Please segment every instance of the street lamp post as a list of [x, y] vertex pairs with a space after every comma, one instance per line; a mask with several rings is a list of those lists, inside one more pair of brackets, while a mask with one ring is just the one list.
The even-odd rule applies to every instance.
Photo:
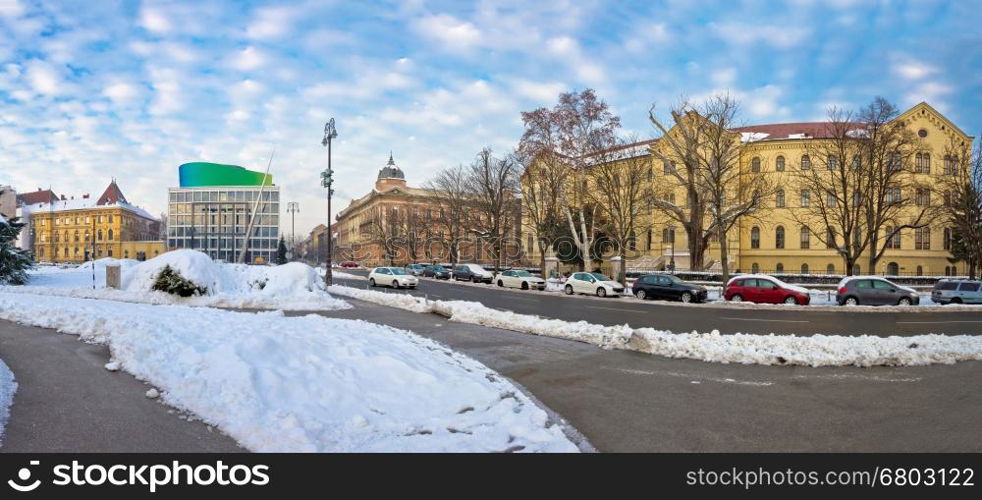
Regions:
[[299, 204], [296, 202], [289, 202], [287, 205], [287, 212], [291, 213], [291, 258], [296, 261], [296, 257], [295, 255], [296, 251], [295, 222], [295, 213], [299, 212]]
[[327, 250], [325, 280], [325, 284], [329, 286], [333, 284], [332, 263], [332, 239], [331, 202], [333, 191], [333, 172], [331, 162], [331, 150], [332, 140], [338, 136], [335, 126], [335, 121], [333, 116], [325, 125], [322, 144], [328, 148], [328, 168], [321, 173], [321, 186], [327, 189], [327, 206], [328, 210], [327, 227]]

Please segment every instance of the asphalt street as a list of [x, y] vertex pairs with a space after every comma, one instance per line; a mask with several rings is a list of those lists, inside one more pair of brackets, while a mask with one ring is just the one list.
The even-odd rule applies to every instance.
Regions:
[[[953, 308], [937, 311], [926, 311], [913, 307], [907, 312], [892, 308], [872, 311], [838, 308], [822, 310], [809, 306], [775, 306], [763, 308], [749, 308], [744, 305], [692, 304], [664, 301], [641, 301], [633, 297], [603, 298], [582, 296], [570, 297], [554, 292], [504, 290], [492, 285], [477, 286], [422, 278], [417, 289], [396, 291], [443, 300], [463, 300], [480, 302], [487, 306], [519, 313], [573, 321], [583, 321], [604, 325], [628, 324], [634, 327], [651, 327], [679, 332], [696, 330], [700, 332], [718, 330], [722, 333], [784, 334], [895, 335], [905, 336], [932, 333], [957, 334], [982, 334], [982, 308]], [[366, 280], [336, 279], [335, 283], [365, 289]], [[367, 275], [367, 271], [344, 271], [349, 273]]]
[[321, 314], [332, 317], [364, 319], [416, 332], [464, 353], [517, 382], [549, 408], [565, 418], [601, 452], [982, 452], [982, 433], [978, 432], [978, 420], [982, 412], [982, 362], [964, 362], [953, 365], [866, 368], [846, 367], [818, 368], [779, 366], [730, 365], [661, 357], [627, 351], [603, 350], [587, 344], [447, 321], [438, 315], [413, 313], [345, 298], [357, 308]]
[[110, 359], [108, 347], [80, 342], [77, 336], [60, 334], [53, 330], [33, 327], [0, 320], [0, 356], [14, 374], [18, 386], [0, 447], [0, 452], [10, 453], [21, 452], [135, 452], [179, 453], [192, 452], [238, 452], [245, 451], [221, 432], [198, 421], [188, 421], [172, 408], [145, 396], [148, 386], [123, 371], [111, 372], [103, 367]]

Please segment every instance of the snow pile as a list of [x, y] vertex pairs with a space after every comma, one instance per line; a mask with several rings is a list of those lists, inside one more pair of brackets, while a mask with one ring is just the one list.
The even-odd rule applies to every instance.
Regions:
[[982, 336], [966, 335], [952, 336], [933, 334], [905, 337], [815, 335], [811, 336], [738, 334], [724, 335], [715, 330], [709, 333], [679, 333], [651, 328], [633, 328], [628, 325], [608, 326], [543, 318], [489, 308], [480, 303], [463, 301], [430, 301], [407, 294], [385, 293], [333, 285], [330, 290], [335, 294], [420, 313], [437, 313], [455, 321], [590, 343], [606, 349], [624, 349], [675, 358], [695, 359], [710, 362], [772, 365], [833, 366], [907, 366], [951, 363], [968, 360], [982, 360]]
[[80, 335], [82, 341], [108, 343], [114, 360], [122, 369], [155, 386], [163, 402], [191, 412], [228, 434], [248, 449], [259, 452], [399, 452], [578, 451], [576, 447], [546, 413], [506, 379], [476, 361], [410, 332], [361, 321], [326, 318], [321, 316], [285, 317], [281, 312], [245, 313], [178, 306], [158, 306], [56, 297], [40, 297], [0, 292], [0, 318]]
[[[12, 403], [14, 394], [17, 388], [17, 384], [12, 373], [4, 362], [0, 359], [0, 444], [2, 444], [2, 439], [4, 430], [9, 414], [9, 408]], [[2, 222], [2, 216], [0, 216], [0, 222]]]
[[[176, 304], [198, 306], [263, 309], [312, 310], [334, 310], [350, 308], [348, 304], [332, 297], [324, 289], [323, 282], [313, 267], [300, 263], [291, 263], [279, 266], [255, 266], [217, 263], [201, 252], [186, 249], [168, 252], [145, 262], [128, 260], [102, 259], [76, 268], [68, 269], [46, 267], [30, 274], [29, 286], [0, 288], [8, 292], [77, 297], [157, 304]], [[167, 265], [197, 285], [207, 287], [207, 295], [183, 298], [151, 290], [155, 279]], [[105, 268], [108, 264], [122, 267], [121, 290], [105, 289]], [[95, 266], [96, 288], [92, 287], [92, 271]]]

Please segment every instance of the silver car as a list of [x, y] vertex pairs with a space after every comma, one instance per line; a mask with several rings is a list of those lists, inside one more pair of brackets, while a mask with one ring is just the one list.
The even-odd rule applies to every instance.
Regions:
[[881, 277], [871, 276], [846, 277], [838, 285], [836, 298], [838, 305], [917, 305], [919, 301], [919, 295], [915, 290], [894, 283]]
[[933, 301], [940, 304], [982, 304], [982, 282], [978, 281], [960, 280], [952, 280], [944, 279], [937, 282], [933, 288], [931, 296]]

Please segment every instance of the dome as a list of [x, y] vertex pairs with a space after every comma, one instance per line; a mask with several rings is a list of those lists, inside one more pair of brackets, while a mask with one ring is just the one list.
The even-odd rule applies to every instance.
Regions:
[[396, 179], [405, 180], [405, 176], [403, 172], [394, 162], [391, 151], [390, 153], [390, 157], [385, 167], [380, 170], [378, 176], [378, 180], [385, 179]]

